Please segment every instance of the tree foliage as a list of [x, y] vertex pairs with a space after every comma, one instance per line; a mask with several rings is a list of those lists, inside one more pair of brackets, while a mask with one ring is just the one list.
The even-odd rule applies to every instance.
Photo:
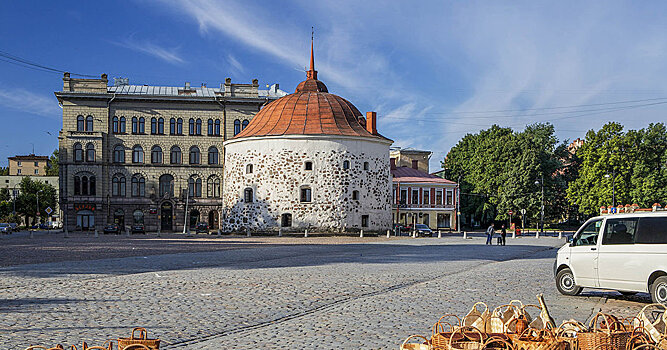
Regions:
[[565, 143], [558, 143], [553, 125], [537, 123], [527, 126], [525, 130], [518, 132], [495, 125], [477, 134], [468, 134], [449, 152], [442, 165], [447, 171], [449, 178], [456, 180], [460, 179], [462, 195], [462, 212], [473, 216], [483, 224], [493, 220], [504, 220], [508, 218], [510, 209], [516, 214], [521, 209], [526, 209], [528, 217], [535, 220], [540, 216], [541, 194], [541, 185], [534, 182], [544, 180], [545, 217], [560, 217], [568, 204], [563, 195], [569, 173], [564, 172], [564, 166], [570, 159]]
[[55, 149], [50, 157], [49, 164], [47, 167], [46, 172], [47, 177], [48, 176], [59, 176], [59, 150], [57, 149], [56, 150]]
[[57, 194], [55, 188], [49, 184], [37, 181], [33, 181], [30, 177], [24, 177], [20, 184], [20, 193], [16, 200], [16, 209], [18, 213], [23, 215], [27, 218], [33, 218], [33, 222], [36, 222], [35, 218], [38, 211], [37, 204], [37, 197], [39, 197], [39, 209], [40, 217], [43, 218], [47, 215], [43, 210], [48, 207], [55, 208]]

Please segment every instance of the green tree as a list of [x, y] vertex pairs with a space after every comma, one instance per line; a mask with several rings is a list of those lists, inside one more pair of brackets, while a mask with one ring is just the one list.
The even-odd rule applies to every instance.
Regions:
[[49, 176], [59, 176], [59, 151], [57, 148], [56, 151], [55, 149], [50, 157], [49, 164], [46, 169], [46, 175]]
[[0, 167], [0, 176], [4, 176], [9, 175], [9, 168], [7, 167]]
[[37, 203], [37, 197], [39, 197], [39, 209], [40, 217], [43, 218], [47, 215], [43, 210], [48, 207], [55, 208], [56, 202], [56, 191], [54, 187], [48, 184], [37, 181], [33, 181], [30, 177], [24, 177], [20, 184], [20, 193], [17, 199], [16, 208], [17, 212], [28, 218], [33, 218], [32, 223], [37, 222], [36, 217], [36, 213], [38, 212]]

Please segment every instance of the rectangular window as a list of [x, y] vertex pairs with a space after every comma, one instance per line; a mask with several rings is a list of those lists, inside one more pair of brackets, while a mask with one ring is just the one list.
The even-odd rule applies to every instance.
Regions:
[[301, 190], [300, 201], [303, 202], [311, 202], [312, 198], [312, 192], [310, 188], [302, 188]]
[[423, 204], [430, 204], [430, 190], [428, 189], [424, 189], [423, 192]]
[[633, 244], [638, 221], [638, 218], [625, 218], [621, 219], [607, 219], [605, 226], [605, 230], [602, 243], [604, 245]]
[[368, 227], [369, 217], [369, 215], [362, 215], [361, 220], [361, 226], [364, 227]]
[[37, 167], [38, 166], [38, 162], [34, 162], [34, 166]]
[[446, 195], [446, 205], [451, 206], [449, 205], [453, 205], [453, 191], [451, 190], [447, 190]]
[[20, 166], [18, 167], [22, 166], [22, 162], [20, 161], [18, 161], [17, 164], [17, 166]]
[[17, 169], [17, 175], [21, 175], [21, 169]]
[[35, 175], [38, 175], [39, 174], [39, 170], [37, 169], [35, 169], [34, 172]]
[[400, 192], [400, 197], [399, 199], [401, 204], [406, 204], [407, 202], [407, 198], [408, 194], [407, 189], [402, 189]]
[[412, 192], [411, 204], [419, 204], [419, 193], [418, 189], [413, 189]]
[[436, 205], [443, 205], [443, 190], [437, 190], [436, 193]]
[[640, 244], [667, 244], [667, 231], [664, 229], [667, 228], [667, 217], [640, 217], [635, 237], [635, 243]]

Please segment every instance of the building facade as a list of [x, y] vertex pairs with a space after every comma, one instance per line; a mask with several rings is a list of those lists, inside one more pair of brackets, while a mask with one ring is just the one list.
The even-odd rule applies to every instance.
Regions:
[[221, 191], [224, 154], [222, 143], [244, 129], [262, 106], [286, 94], [275, 85], [268, 90], [260, 90], [256, 79], [250, 84], [233, 84], [228, 77], [220, 87], [210, 88], [204, 85], [193, 87], [188, 83], [181, 87], [130, 85], [126, 79], [118, 79], [110, 87], [105, 73], [98, 79], [75, 79], [65, 72], [63, 80], [63, 90], [55, 93], [63, 112], [63, 127], [59, 135], [60, 188], [59, 197], [65, 227], [70, 230], [91, 230], [112, 222], [125, 226], [137, 223], [144, 224], [147, 231], [178, 231], [202, 221], [208, 222], [211, 229], [218, 229], [222, 212]]
[[[393, 187], [392, 213], [393, 222], [401, 225], [410, 226], [418, 223], [426, 225], [435, 230], [457, 230], [457, 205], [459, 198], [457, 183], [428, 173], [420, 169], [420, 161], [412, 160], [411, 166], [396, 166], [396, 158], [391, 157], [391, 168]], [[428, 165], [428, 159], [424, 160]]]
[[379, 134], [376, 128], [376, 113], [368, 112], [365, 118], [351, 102], [329, 92], [324, 83], [318, 80], [311, 48], [311, 64], [306, 79], [297, 86], [296, 91], [265, 106], [240, 134], [225, 143], [225, 157], [223, 201], [225, 231], [299, 230], [310, 229], [319, 231], [342, 232], [363, 230], [374, 231], [386, 230], [391, 227], [390, 198], [389, 147], [392, 141]]
[[8, 157], [9, 169], [9, 175], [18, 176], [46, 176], [46, 169], [49, 164], [49, 157], [45, 156], [37, 156], [33, 154], [21, 156]]

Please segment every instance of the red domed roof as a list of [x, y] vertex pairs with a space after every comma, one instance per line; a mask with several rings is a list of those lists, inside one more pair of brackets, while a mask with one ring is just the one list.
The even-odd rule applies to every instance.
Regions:
[[317, 73], [314, 69], [314, 61], [311, 43], [311, 64], [310, 69], [307, 73], [307, 80], [298, 84], [295, 93], [283, 97], [268, 104], [254, 116], [246, 128], [233, 138], [282, 135], [335, 135], [360, 136], [385, 139], [382, 135], [370, 133], [360, 120], [362, 113], [351, 103], [342, 97], [329, 93], [325, 84], [317, 79]]

